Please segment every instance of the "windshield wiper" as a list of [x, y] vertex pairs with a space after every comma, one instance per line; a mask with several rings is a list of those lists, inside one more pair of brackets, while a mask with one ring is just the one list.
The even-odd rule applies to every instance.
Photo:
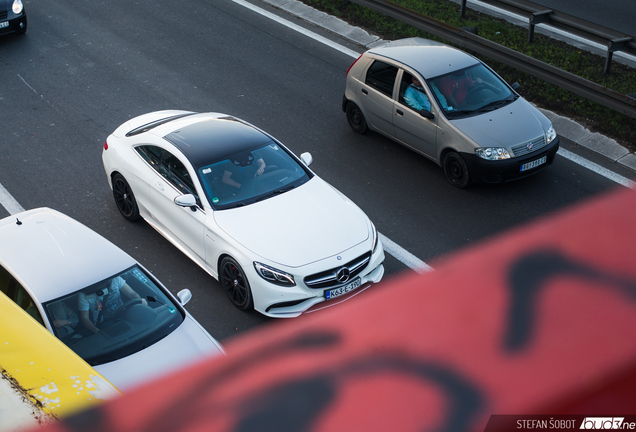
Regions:
[[452, 118], [458, 117], [462, 116], [475, 115], [477, 112], [473, 110], [455, 110], [451, 111], [447, 111], [446, 113], [447, 117]]
[[259, 201], [270, 198], [270, 197], [281, 194], [290, 190], [294, 189], [296, 187], [292, 184], [288, 185], [280, 188], [278, 188], [270, 192], [259, 197], [258, 196], [258, 201]]
[[501, 100], [497, 100], [483, 106], [476, 111], [480, 112], [493, 111], [505, 105], [506, 105], [512, 101], [512, 99], [505, 99]]

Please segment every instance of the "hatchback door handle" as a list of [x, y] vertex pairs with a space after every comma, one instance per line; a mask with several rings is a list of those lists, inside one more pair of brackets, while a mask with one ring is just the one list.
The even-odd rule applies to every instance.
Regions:
[[399, 116], [403, 116], [404, 115], [403, 111], [402, 111], [399, 109], [396, 110], [396, 111]]
[[158, 189], [162, 191], [164, 191], [164, 186], [159, 182], [157, 182], [155, 183]]
[[368, 95], [368, 91], [366, 89], [362, 89], [361, 91], [364, 95]]

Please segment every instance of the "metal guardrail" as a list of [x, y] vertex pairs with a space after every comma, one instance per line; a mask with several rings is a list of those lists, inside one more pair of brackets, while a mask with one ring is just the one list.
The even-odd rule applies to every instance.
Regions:
[[[528, 19], [528, 42], [532, 43], [535, 25], [545, 23], [559, 29], [597, 43], [607, 46], [605, 72], [609, 74], [613, 53], [617, 51], [628, 51], [632, 53], [636, 52], [636, 38], [632, 36], [582, 19], [559, 11], [553, 10], [527, 0], [479, 0], [482, 2], [519, 15]], [[464, 17], [466, 6], [466, 0], [461, 0], [460, 16]]]
[[492, 59], [517, 69], [611, 109], [632, 118], [636, 118], [636, 99], [585, 79], [491, 41], [472, 33], [425, 16], [384, 0], [348, 0], [354, 3], [364, 6], [396, 19], [461, 47]]

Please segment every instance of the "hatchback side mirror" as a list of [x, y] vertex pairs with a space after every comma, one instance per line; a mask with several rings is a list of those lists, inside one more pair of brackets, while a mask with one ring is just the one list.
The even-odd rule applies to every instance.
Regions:
[[512, 89], [516, 91], [521, 87], [519, 83], [517, 82], [515, 82], [512, 86], [511, 85]]
[[182, 306], [183, 306], [191, 300], [192, 296], [191, 291], [188, 289], [183, 289], [177, 293], [177, 297]]
[[308, 166], [313, 162], [313, 158], [309, 152], [304, 152], [306, 153], [302, 153], [300, 156], [301, 161], [307, 166]]
[[419, 111], [419, 113], [420, 115], [430, 120], [434, 119], [434, 114], [427, 110], [425, 109], [423, 109]]

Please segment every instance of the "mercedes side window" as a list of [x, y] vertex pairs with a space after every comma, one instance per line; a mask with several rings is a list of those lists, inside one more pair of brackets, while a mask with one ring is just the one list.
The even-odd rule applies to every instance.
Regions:
[[7, 270], [0, 266], [0, 290], [8, 297], [24, 310], [37, 321], [44, 326], [44, 322], [33, 300], [27, 292], [21, 285]]
[[163, 177], [174, 186], [183, 194], [190, 194], [194, 195], [198, 203], [198, 196], [192, 180], [185, 166], [178, 158], [167, 151], [164, 150], [160, 173]]
[[375, 60], [368, 70], [366, 76], [365, 83], [389, 97], [392, 97], [395, 82], [398, 68], [389, 64], [385, 63], [381, 61]]
[[164, 150], [159, 147], [153, 146], [139, 146], [135, 148], [139, 155], [151, 166], [157, 171], [159, 171], [161, 162], [162, 154]]

